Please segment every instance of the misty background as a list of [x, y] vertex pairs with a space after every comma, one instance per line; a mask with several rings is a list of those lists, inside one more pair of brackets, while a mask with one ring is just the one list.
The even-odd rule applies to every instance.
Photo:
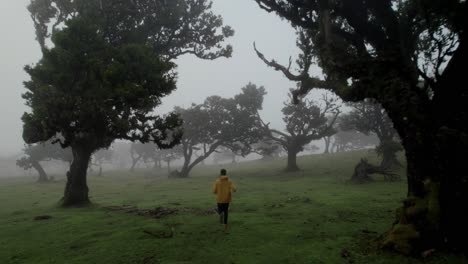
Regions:
[[[288, 64], [290, 57], [295, 61], [299, 52], [296, 43], [297, 36], [293, 27], [287, 22], [275, 15], [269, 14], [260, 9], [253, 0], [213, 0], [212, 12], [223, 17], [224, 24], [232, 27], [235, 31], [235, 35], [227, 39], [227, 43], [233, 45], [234, 51], [231, 58], [220, 58], [212, 61], [199, 59], [192, 55], [183, 55], [176, 60], [178, 73], [177, 90], [162, 99], [163, 104], [155, 109], [156, 113], [163, 114], [173, 110], [174, 106], [189, 107], [192, 103], [201, 104], [208, 96], [215, 95], [228, 98], [238, 94], [245, 85], [251, 82], [259, 86], [264, 86], [268, 94], [264, 98], [263, 109], [260, 113], [263, 120], [275, 129], [284, 130], [283, 115], [281, 111], [288, 96], [290, 88], [295, 88], [296, 84], [290, 81], [281, 73], [265, 65], [257, 56], [253, 47], [254, 42], [267, 58], [274, 59], [283, 64]], [[41, 57], [40, 47], [35, 39], [35, 31], [27, 6], [31, 0], [0, 0], [0, 34], [4, 37], [0, 44], [0, 120], [2, 125], [0, 141], [0, 177], [35, 174], [34, 170], [24, 170], [16, 165], [16, 160], [23, 156], [24, 142], [22, 138], [22, 124], [21, 117], [24, 112], [29, 110], [21, 96], [26, 90], [23, 84], [29, 77], [23, 69], [25, 65], [35, 64]], [[112, 146], [119, 154], [115, 153], [112, 164], [107, 164], [105, 167], [122, 168], [130, 163], [129, 143]], [[66, 172], [66, 163], [52, 160], [43, 163], [44, 168], [53, 174]], [[307, 149], [298, 155], [304, 155], [324, 148], [323, 140], [310, 143], [319, 147], [319, 149]], [[321, 98], [320, 91], [312, 91], [307, 98]], [[258, 154], [252, 154], [245, 158], [238, 157], [238, 161], [259, 158]], [[321, 75], [320, 69], [312, 67], [312, 75]], [[215, 157], [208, 157], [207, 162], [212, 163]], [[174, 165], [180, 165], [177, 160]], [[143, 162], [140, 166], [146, 166]]]
[[[263, 86], [267, 89], [262, 116], [273, 127], [281, 129], [283, 127], [281, 109], [289, 91], [295, 84], [286, 79], [282, 74], [266, 66], [255, 54], [253, 47], [253, 42], [257, 42], [257, 46], [266, 56], [274, 58], [281, 62], [287, 63], [291, 55], [294, 59], [298, 53], [295, 32], [289, 24], [278, 17], [264, 12], [252, 0], [213, 0], [213, 11], [223, 17], [225, 24], [233, 27], [236, 35], [227, 41], [234, 46], [234, 52], [232, 58], [209, 61], [200, 60], [189, 54], [177, 59], [178, 69], [177, 91], [163, 99], [163, 105], [155, 111], [161, 114], [172, 110], [174, 106], [188, 106], [192, 103], [200, 103], [207, 97], [215, 94], [224, 97], [230, 97], [239, 92], [241, 87], [250, 82]], [[33, 23], [26, 8], [30, 0], [0, 0], [0, 34], [4, 37], [0, 43], [0, 81], [1, 85], [0, 110], [0, 118], [2, 126], [0, 141], [0, 157], [17, 156], [24, 146], [22, 136], [22, 126], [21, 115], [28, 110], [21, 95], [25, 90], [22, 83], [28, 78], [23, 69], [25, 65], [37, 62], [41, 55], [39, 46], [35, 40]]]

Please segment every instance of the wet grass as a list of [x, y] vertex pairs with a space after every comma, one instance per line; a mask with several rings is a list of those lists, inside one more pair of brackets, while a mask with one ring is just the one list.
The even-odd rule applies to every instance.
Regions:
[[[301, 157], [298, 162], [303, 171], [296, 173], [283, 173], [284, 160], [258, 161], [226, 166], [229, 174], [240, 190], [234, 196], [230, 217], [231, 228], [229, 234], [224, 234], [215, 214], [195, 212], [207, 212], [215, 207], [214, 198], [210, 192], [212, 182], [216, 177], [221, 166], [211, 166], [198, 168], [189, 179], [166, 180], [163, 172], [138, 171], [132, 174], [128, 172], [109, 172], [103, 177], [89, 177], [90, 194], [94, 205], [87, 208], [74, 208], [64, 209], [57, 206], [64, 187], [64, 179], [57, 175], [54, 183], [36, 184], [32, 178], [0, 179], [0, 263], [229, 263], [325, 263], [430, 263], [468, 263], [465, 258], [438, 252], [424, 260], [380, 251], [375, 248], [375, 239], [389, 228], [394, 218], [394, 209], [398, 207], [405, 196], [406, 188], [404, 181], [388, 183], [377, 177], [375, 182], [365, 185], [353, 185], [346, 183], [354, 166], [361, 156], [368, 156], [372, 162], [376, 157], [365, 151], [324, 156], [320, 155]], [[190, 208], [158, 219], [120, 210], [109, 210], [108, 206], [135, 206], [142, 209], [162, 208]], [[51, 216], [51, 219], [33, 220], [36, 216]]]

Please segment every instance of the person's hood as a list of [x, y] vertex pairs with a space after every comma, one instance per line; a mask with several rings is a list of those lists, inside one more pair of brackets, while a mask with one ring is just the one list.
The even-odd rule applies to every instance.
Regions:
[[220, 176], [219, 179], [225, 181], [229, 179], [228, 176], [224, 175], [222, 176]]

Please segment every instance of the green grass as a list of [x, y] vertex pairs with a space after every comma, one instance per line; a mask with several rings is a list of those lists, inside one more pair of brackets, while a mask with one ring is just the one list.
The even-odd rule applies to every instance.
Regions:
[[[230, 217], [231, 228], [229, 234], [224, 234], [215, 215], [199, 215], [191, 213], [183, 213], [156, 219], [105, 209], [106, 206], [133, 205], [140, 208], [171, 207], [186, 207], [207, 210], [215, 207], [214, 198], [210, 191], [220, 166], [203, 167], [195, 170], [191, 178], [171, 180], [155, 176], [149, 171], [107, 173], [103, 178], [89, 177], [90, 194], [94, 207], [65, 209], [56, 206], [64, 188], [64, 178], [56, 177], [56, 182], [48, 184], [36, 184], [32, 178], [0, 179], [0, 263], [200, 263], [309, 263], [314, 264], [327, 263], [430, 263], [468, 263], [465, 258], [438, 252], [428, 259], [423, 260], [375, 250], [373, 240], [389, 228], [394, 218], [394, 211], [405, 197], [406, 187], [404, 181], [387, 183], [377, 176], [375, 182], [365, 185], [351, 185], [346, 182], [360, 156], [369, 155], [366, 151], [325, 156], [321, 155], [301, 157], [298, 162], [303, 171], [290, 174], [282, 173], [285, 160], [258, 161], [226, 166], [229, 174], [240, 190], [234, 195]], [[171, 238], [156, 238], [143, 232], [168, 232], [173, 225], [176, 234]], [[32, 220], [37, 215], [51, 215], [52, 219], [40, 221]], [[351, 256], [345, 259], [341, 256], [342, 249], [348, 251]], [[371, 162], [377, 158], [370, 155]]]

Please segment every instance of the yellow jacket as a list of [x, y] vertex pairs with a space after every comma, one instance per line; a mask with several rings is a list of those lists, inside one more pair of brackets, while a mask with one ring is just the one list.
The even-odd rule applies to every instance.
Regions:
[[215, 182], [213, 185], [213, 193], [217, 195], [216, 196], [217, 203], [227, 203], [231, 202], [231, 193], [236, 191], [237, 190], [235, 186], [231, 180], [226, 176], [220, 176]]

